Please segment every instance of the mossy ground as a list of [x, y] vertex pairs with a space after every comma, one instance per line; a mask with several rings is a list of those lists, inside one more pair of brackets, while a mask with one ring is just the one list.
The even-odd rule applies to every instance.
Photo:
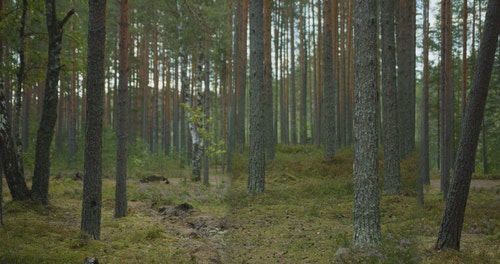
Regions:
[[[279, 146], [275, 160], [267, 165], [265, 193], [252, 196], [246, 194], [246, 157], [235, 156], [231, 175], [220, 175], [220, 171], [212, 171], [212, 183], [209, 187], [185, 179], [189, 172], [174, 168], [174, 177], [169, 173], [170, 184], [152, 183], [142, 184], [139, 178], [151, 172], [143, 172], [130, 178], [128, 182], [129, 216], [119, 219], [113, 218], [114, 202], [114, 180], [105, 178], [103, 185], [103, 208], [101, 241], [87, 241], [82, 239], [79, 231], [82, 189], [82, 182], [72, 180], [69, 172], [56, 172], [51, 180], [50, 193], [51, 205], [46, 207], [28, 203], [11, 202], [4, 183], [4, 227], [0, 229], [0, 263], [83, 263], [85, 257], [96, 255], [101, 263], [494, 263], [500, 258], [500, 233], [498, 229], [500, 210], [498, 179], [485, 176], [480, 178], [491, 180], [492, 186], [471, 188], [467, 207], [460, 252], [449, 250], [437, 252], [433, 249], [442, 215], [444, 204], [441, 194], [435, 186], [426, 186], [424, 207], [418, 208], [416, 199], [415, 182], [416, 161], [412, 157], [402, 163], [403, 190], [399, 196], [381, 196], [381, 218], [383, 241], [381, 248], [362, 252], [352, 250], [352, 149], [341, 149], [332, 161], [324, 161], [320, 150], [313, 147], [287, 147]], [[185, 214], [175, 212], [175, 205], [189, 202], [195, 209]]]

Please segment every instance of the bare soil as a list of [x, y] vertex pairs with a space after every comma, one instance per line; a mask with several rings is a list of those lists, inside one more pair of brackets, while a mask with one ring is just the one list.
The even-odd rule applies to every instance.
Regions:
[[[500, 180], [477, 180], [473, 179], [471, 182], [470, 189], [483, 189], [491, 191], [492, 190], [497, 192], [498, 194], [500, 191]], [[432, 192], [439, 192], [440, 190], [440, 180], [438, 179], [432, 179], [430, 185], [431, 187], [429, 191]]]

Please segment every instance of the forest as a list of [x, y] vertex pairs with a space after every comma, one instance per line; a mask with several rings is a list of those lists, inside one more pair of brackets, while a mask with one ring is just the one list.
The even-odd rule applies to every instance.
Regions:
[[211, 0], [140, 1], [72, 0], [0, 0], [0, 238], [0, 263], [424, 263], [496, 263], [500, 257], [499, 243], [500, 141], [500, 38], [500, 1], [402, 0]]

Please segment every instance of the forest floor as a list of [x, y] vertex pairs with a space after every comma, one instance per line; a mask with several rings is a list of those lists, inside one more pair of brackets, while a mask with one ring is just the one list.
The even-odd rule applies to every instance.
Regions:
[[[73, 172], [61, 172], [51, 180], [51, 205], [44, 207], [27, 203], [10, 202], [8, 190], [4, 184], [4, 227], [0, 229], [0, 263], [82, 263], [86, 257], [96, 256], [101, 263], [475, 263], [496, 263], [500, 257], [500, 179], [495, 175], [477, 176], [472, 180], [462, 237], [461, 252], [450, 250], [437, 252], [433, 249], [444, 205], [439, 189], [438, 175], [433, 175], [430, 186], [425, 186], [425, 204], [421, 208], [417, 206], [414, 186], [416, 162], [411, 159], [402, 163], [403, 190], [399, 196], [381, 196], [381, 224], [383, 236], [382, 247], [373, 250], [357, 251], [351, 248], [352, 230], [352, 150], [340, 150], [333, 161], [323, 161], [319, 150], [312, 147], [279, 147], [276, 160], [266, 166], [266, 193], [251, 196], [246, 193], [246, 161], [244, 157], [236, 157], [231, 175], [221, 173], [220, 169], [211, 171], [209, 187], [186, 179], [189, 172], [176, 169], [169, 173], [147, 172], [131, 178], [128, 183], [128, 217], [114, 219], [114, 179], [105, 179], [103, 183], [103, 203], [100, 241], [85, 241], [79, 234], [82, 182], [71, 179]], [[158, 182], [140, 183], [141, 176], [153, 174], [168, 177], [169, 184]]]

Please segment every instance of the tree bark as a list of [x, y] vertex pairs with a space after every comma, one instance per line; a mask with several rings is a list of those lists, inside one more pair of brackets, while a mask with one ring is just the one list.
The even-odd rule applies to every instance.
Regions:
[[335, 151], [335, 88], [335, 74], [333, 62], [333, 29], [331, 17], [332, 15], [332, 0], [328, 0], [324, 1], [323, 14], [324, 27], [323, 38], [323, 62], [324, 106], [324, 118], [323, 129], [325, 146], [324, 155], [324, 160], [329, 160], [333, 159]]
[[[15, 200], [26, 200], [30, 198], [30, 193], [25, 181], [24, 176], [18, 166], [19, 162], [18, 153], [13, 142], [11, 130], [11, 123], [8, 106], [9, 106], [9, 95], [4, 80], [4, 75], [0, 73], [0, 160], [0, 171], [5, 172], [5, 176], [12, 198]], [[4, 59], [3, 55], [4, 47], [3, 39], [0, 39], [0, 64], [2, 64]], [[0, 0], [0, 22], [4, 17], [4, 1]]]
[[49, 188], [50, 162], [50, 147], [53, 139], [55, 126], [57, 118], [58, 92], [57, 88], [59, 80], [59, 76], [61, 65], [61, 56], [63, 28], [68, 19], [74, 14], [74, 10], [69, 11], [64, 19], [59, 21], [57, 17], [55, 0], [45, 0], [47, 28], [49, 33], [48, 63], [47, 68], [42, 114], [37, 136], [35, 156], [35, 164], [32, 191], [32, 199], [36, 202], [42, 204], [48, 204], [49, 200], [48, 196]]
[[117, 101], [117, 118], [116, 122], [117, 146], [116, 173], [115, 209], [115, 218], [127, 216], [127, 137], [128, 121], [127, 123], [128, 111], [128, 45], [129, 23], [129, 4], [128, 0], [120, 0], [120, 13], [119, 52], [119, 77]]
[[247, 58], [247, 34], [248, 12], [248, 8], [249, 0], [241, 0], [237, 2], [236, 30], [235, 34], [236, 44], [235, 50], [236, 52], [234, 57], [236, 58], [235, 64], [235, 68], [236, 110], [235, 141], [237, 150], [241, 153], [245, 144], [246, 139], [245, 134], [245, 124], [246, 94]]
[[440, 140], [441, 176], [440, 174], [441, 183], [440, 187], [444, 198], [446, 198], [449, 187], [449, 182], [450, 170], [452, 165], [453, 155], [453, 128], [452, 124], [453, 112], [453, 93], [451, 85], [452, 60], [451, 55], [452, 49], [451, 36], [451, 0], [443, 0], [441, 4], [441, 14], [442, 18], [441, 23], [442, 36], [441, 57], [441, 89], [440, 100], [441, 106], [440, 111], [441, 115]]
[[354, 92], [355, 101], [354, 118], [354, 179], [353, 183], [354, 191], [354, 223], [353, 240], [355, 248], [368, 248], [377, 246], [381, 241], [379, 197], [378, 188], [378, 161], [377, 104], [378, 100], [377, 73], [377, 6], [376, 1], [366, 0], [356, 0], [354, 4], [354, 55], [356, 59], [354, 63]]
[[451, 248], [456, 250], [460, 250], [460, 242], [466, 206], [475, 159], [476, 152], [488, 93], [488, 88], [491, 76], [495, 55], [497, 48], [500, 29], [500, 2], [497, 0], [489, 0], [484, 26], [484, 30], [475, 66], [473, 78], [461, 130], [461, 135], [458, 147], [457, 157], [455, 161], [454, 173], [448, 194], [446, 198], [446, 204], [436, 244], [436, 249], [441, 250], [447, 248]]
[[0, 81], [0, 158], [2, 159], [1, 163], [3, 166], [2, 168], [5, 173], [5, 178], [13, 200], [19, 200], [21, 201], [30, 199], [30, 193], [23, 175], [19, 167], [19, 159], [17, 150], [12, 137], [10, 123], [10, 119], [7, 110], [7, 101], [6, 90], [2, 79]]
[[397, 122], [398, 118], [398, 112], [396, 80], [396, 64], [395, 51], [394, 0], [382, 0], [381, 7], [383, 11], [381, 12], [382, 38], [382, 88], [383, 104], [382, 108], [383, 114], [383, 125], [382, 140], [384, 156], [384, 183], [383, 187], [385, 194], [394, 195], [400, 191], [401, 185], [399, 146], [399, 127]]
[[397, 86], [398, 92], [400, 115], [399, 114], [400, 132], [400, 156], [402, 160], [412, 153], [414, 147], [415, 129], [415, 0], [403, 0], [399, 2], [398, 17], [398, 38], [397, 47], [398, 69], [398, 82]]
[[265, 123], [266, 127], [265, 132], [266, 144], [265, 142], [266, 150], [266, 159], [270, 161], [274, 160], [275, 152], [275, 144], [273, 112], [273, 98], [272, 75], [271, 48], [271, 0], [263, 0], [264, 9], [263, 14], [264, 22], [263, 20], [264, 32], [264, 76], [265, 102], [265, 114], [264, 116], [266, 120]]
[[264, 107], [265, 95], [263, 87], [264, 69], [264, 44], [263, 21], [263, 0], [251, 0], [250, 7], [250, 54], [251, 52], [250, 69], [251, 73], [250, 78], [250, 135], [248, 179], [247, 191], [251, 194], [264, 192], [265, 188], [265, 147], [264, 149], [265, 140]]
[[105, 49], [106, 29], [105, 25], [106, 19], [106, 0], [89, 0], [88, 44], [87, 65], [87, 104], [86, 113], [87, 119], [84, 158], [83, 196], [81, 220], [81, 230], [86, 234], [86, 238], [100, 240], [102, 197], [102, 143], [103, 121], [103, 112], [104, 103], [103, 98], [105, 81], [104, 76], [104, 63]]
[[301, 0], [299, 4], [299, 14], [300, 18], [299, 23], [300, 49], [300, 78], [301, 82], [300, 87], [300, 114], [299, 119], [300, 123], [299, 127], [300, 135], [300, 144], [307, 144], [307, 69], [308, 65], [307, 60], [307, 43], [305, 37], [305, 25], [304, 6], [305, 4], [303, 0]]

